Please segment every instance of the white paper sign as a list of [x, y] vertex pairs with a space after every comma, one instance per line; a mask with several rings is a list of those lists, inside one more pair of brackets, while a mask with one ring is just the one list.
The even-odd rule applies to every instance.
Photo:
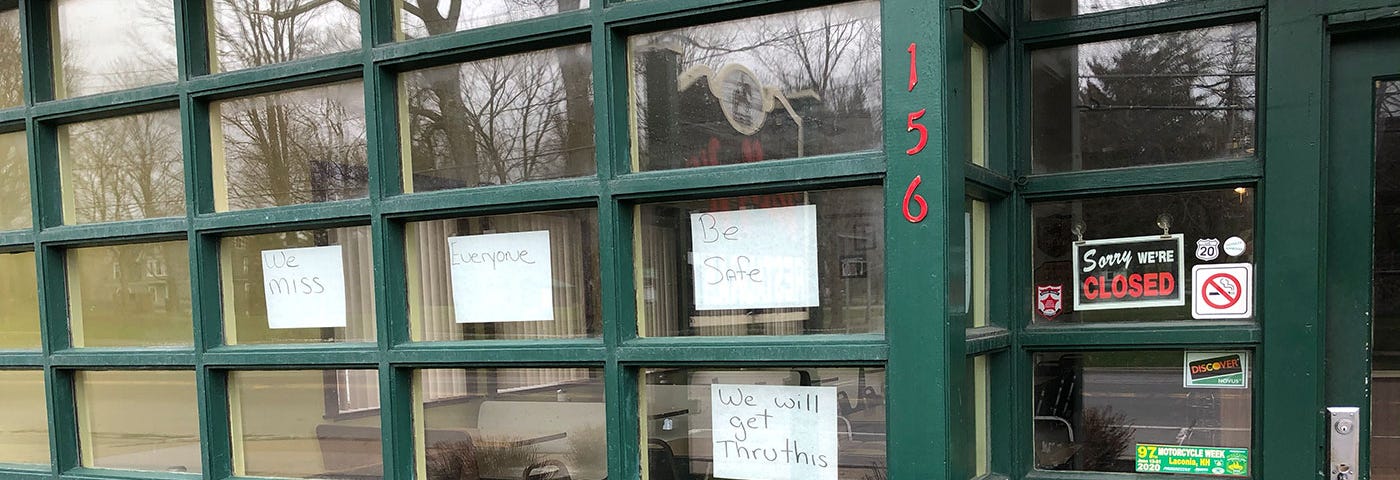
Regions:
[[526, 232], [472, 235], [448, 238], [452, 288], [456, 323], [516, 322], [521, 321], [554, 321], [553, 282], [549, 231], [532, 231]]
[[345, 327], [347, 323], [345, 281], [341, 245], [270, 250], [261, 251], [264, 286], [269, 327], [273, 329]]
[[745, 480], [836, 480], [838, 467], [837, 392], [836, 387], [818, 387], [711, 384], [714, 477], [719, 478]]
[[693, 251], [695, 303], [697, 310], [810, 307], [819, 305], [817, 262], [816, 205], [800, 206], [691, 214], [691, 232]]

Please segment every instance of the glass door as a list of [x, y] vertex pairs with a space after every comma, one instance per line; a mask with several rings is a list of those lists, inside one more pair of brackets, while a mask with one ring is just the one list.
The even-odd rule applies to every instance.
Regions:
[[[1329, 407], [1359, 407], [1356, 422], [1328, 420], [1333, 457], [1324, 469], [1331, 472], [1330, 478], [1400, 480], [1400, 33], [1376, 33], [1334, 38], [1331, 72], [1328, 125], [1327, 268], [1325, 282], [1327, 293], [1327, 401]], [[1354, 463], [1342, 460], [1336, 451], [1356, 437], [1357, 453]]]

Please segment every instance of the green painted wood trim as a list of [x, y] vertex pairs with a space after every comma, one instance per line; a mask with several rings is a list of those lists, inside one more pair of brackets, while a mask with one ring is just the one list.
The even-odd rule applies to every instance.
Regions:
[[1267, 319], [1256, 360], [1256, 411], [1292, 421], [1255, 421], [1256, 478], [1284, 478], [1321, 470], [1326, 458], [1318, 447], [1326, 442], [1321, 423], [1324, 354], [1320, 319], [1324, 316], [1321, 286], [1326, 284], [1322, 269], [1323, 231], [1322, 159], [1326, 39], [1321, 19], [1306, 2], [1281, 2], [1270, 6], [1261, 34], [1261, 102], [1262, 151], [1268, 163], [1260, 193], [1257, 264], [1259, 318]]
[[35, 234], [31, 228], [30, 230], [24, 230], [0, 232], [0, 249], [7, 251], [25, 251], [33, 249]]
[[988, 327], [970, 328], [965, 331], [964, 337], [966, 354], [970, 356], [981, 355], [1009, 348], [1011, 344], [1011, 333], [1005, 328], [993, 326]]
[[616, 197], [628, 199], [646, 198], [670, 198], [704, 196], [720, 196], [737, 192], [760, 193], [798, 188], [829, 188], [853, 185], [870, 185], [877, 182], [885, 168], [884, 155], [876, 151], [860, 153], [767, 161], [757, 163], [631, 173], [612, 180], [610, 186]]
[[77, 428], [76, 402], [72, 371], [50, 367], [46, 369], [45, 382], [48, 389], [48, 404], [50, 420], [50, 437], [53, 466], [55, 475], [80, 466], [79, 439]]
[[196, 77], [182, 84], [186, 92], [206, 100], [247, 96], [279, 90], [292, 89], [359, 78], [363, 68], [363, 54], [357, 50], [309, 58], [305, 60], [261, 66], [229, 72]]
[[486, 365], [499, 367], [514, 363], [527, 363], [533, 365], [549, 364], [568, 365], [586, 363], [602, 363], [606, 358], [606, 349], [598, 339], [587, 340], [532, 341], [526, 340], [496, 340], [461, 342], [424, 342], [401, 345], [386, 353], [384, 357], [397, 366], [423, 366], [439, 363]]
[[200, 473], [182, 473], [151, 471], [135, 471], [79, 467], [65, 472], [58, 478], [62, 480], [191, 480], [203, 478]]
[[1087, 324], [1083, 325], [1033, 326], [1025, 329], [1021, 334], [1020, 344], [1025, 348], [1041, 350], [1070, 348], [1079, 349], [1124, 349], [1177, 346], [1193, 348], [1236, 347], [1257, 345], [1262, 338], [1261, 328], [1250, 322], [1208, 321], [1169, 322], [1105, 325]]
[[30, 108], [30, 115], [41, 121], [56, 123], [70, 123], [127, 114], [177, 108], [179, 88], [176, 84], [168, 83], [139, 88], [38, 103]]
[[1020, 21], [1017, 34], [1024, 42], [1037, 44], [1056, 43], [1072, 40], [1079, 42], [1127, 33], [1131, 36], [1139, 35], [1143, 32], [1193, 28], [1208, 24], [1217, 24], [1258, 15], [1268, 0], [1179, 0], [1146, 6], [1051, 20], [1033, 21]]
[[217, 479], [224, 479], [232, 476], [232, 444], [227, 386], [227, 371], [213, 370], [202, 363], [196, 371], [197, 390], [199, 394], [199, 405], [203, 462], [203, 471], [206, 478]]
[[218, 213], [200, 214], [193, 219], [195, 229], [202, 233], [236, 233], [242, 235], [291, 230], [301, 230], [369, 224], [370, 200], [366, 198], [355, 200], [308, 204], [284, 207]]
[[148, 366], [153, 367], [186, 367], [193, 368], [196, 364], [196, 354], [189, 350], [174, 350], [147, 348], [81, 348], [54, 352], [50, 357], [50, 363], [56, 367], [71, 368], [120, 368]]
[[966, 189], [969, 196], [981, 200], [990, 202], [1009, 196], [1016, 187], [1015, 181], [999, 173], [977, 165], [968, 164], [964, 166], [967, 182]]
[[17, 130], [22, 127], [22, 123], [27, 117], [29, 113], [26, 107], [21, 106], [0, 110], [0, 125], [4, 125], [1, 129], [8, 127], [9, 131]]
[[3, 464], [0, 468], [0, 474], [8, 479], [19, 480], [51, 480], [55, 478], [49, 466], [36, 466]]
[[372, 56], [377, 64], [397, 70], [406, 70], [545, 49], [573, 44], [589, 42], [590, 21], [594, 18], [590, 10], [577, 10], [515, 22], [438, 35], [383, 45], [373, 49]]
[[382, 212], [397, 219], [411, 216], [413, 220], [461, 216], [470, 216], [572, 208], [593, 204], [599, 195], [599, 182], [592, 178], [582, 178], [474, 188], [397, 195], [383, 199], [380, 208]]
[[1252, 186], [1263, 176], [1264, 168], [1260, 161], [1245, 159], [1129, 168], [1071, 173], [1036, 175], [1025, 178], [1021, 193], [1025, 197], [1034, 201], [1116, 193], [1138, 193], [1163, 192], [1216, 187], [1221, 188], [1241, 186]]
[[106, 223], [60, 226], [44, 229], [39, 233], [39, 237], [44, 243], [52, 245], [97, 244], [110, 244], [170, 240], [183, 240], [188, 229], [187, 219], [182, 217]]
[[839, 3], [846, 0], [806, 0], [798, 2], [785, 0], [647, 0], [616, 3], [607, 6], [602, 12], [603, 19], [609, 25], [617, 27], [629, 34], [643, 33], [674, 28], [687, 25], [717, 22], [734, 19]]
[[[1027, 480], [1159, 480], [1165, 478], [1169, 478], [1173, 480], [1218, 480], [1224, 477], [1178, 474], [1171, 474], [1167, 476], [1159, 474], [1114, 473], [1100, 472], [1033, 470], [1024, 477]], [[1251, 455], [1251, 460], [1256, 467], [1261, 464]], [[1251, 478], [1262, 478], [1256, 474]]]
[[883, 339], [877, 336], [843, 336], [813, 335], [812, 336], [703, 338], [688, 337], [666, 338], [641, 338], [625, 341], [614, 353], [620, 362], [653, 366], [687, 364], [728, 365], [745, 365], [796, 362], [804, 364], [819, 363], [843, 364], [879, 362], [888, 359], [888, 349]]
[[356, 345], [314, 346], [282, 345], [270, 346], [233, 346], [212, 348], [202, 356], [202, 364], [212, 367], [242, 367], [277, 370], [294, 369], [313, 369], [337, 366], [355, 366], [360, 367], [378, 364], [378, 350], [371, 344], [355, 344]]
[[1394, 6], [1386, 6], [1356, 11], [1351, 11], [1332, 14], [1325, 18], [1330, 31], [1334, 33], [1345, 32], [1360, 29], [1371, 29], [1392, 26], [1400, 21], [1400, 7]]
[[8, 351], [4, 352], [0, 352], [0, 367], [42, 367], [46, 365], [46, 358], [41, 352], [35, 351]]

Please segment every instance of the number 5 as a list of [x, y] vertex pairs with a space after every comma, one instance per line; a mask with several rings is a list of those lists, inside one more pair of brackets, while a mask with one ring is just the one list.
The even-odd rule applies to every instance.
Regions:
[[915, 112], [911, 112], [908, 116], [907, 125], [907, 131], [919, 131], [919, 139], [916, 145], [905, 152], [909, 155], [914, 155], [922, 151], [926, 146], [928, 139], [928, 131], [926, 127], [920, 124], [915, 123], [915, 120], [920, 119], [926, 112], [925, 108]]

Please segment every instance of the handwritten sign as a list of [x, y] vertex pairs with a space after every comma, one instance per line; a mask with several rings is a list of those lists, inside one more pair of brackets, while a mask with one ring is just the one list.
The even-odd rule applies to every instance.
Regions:
[[261, 251], [261, 257], [269, 328], [276, 329], [345, 327], [347, 323], [345, 281], [341, 245], [271, 250]]
[[711, 384], [714, 474], [716, 478], [744, 480], [836, 480], [838, 464], [837, 408], [835, 387], [819, 387]]
[[1076, 273], [1074, 306], [1076, 310], [1092, 310], [1176, 306], [1185, 305], [1182, 283], [1184, 263], [1182, 234], [1175, 234], [1082, 241], [1073, 243], [1073, 267]]
[[817, 270], [816, 205], [691, 214], [691, 233], [694, 257], [694, 285], [696, 310], [811, 307], [819, 305]]
[[554, 321], [553, 282], [549, 231], [531, 231], [525, 232], [474, 235], [448, 238], [450, 254], [450, 268], [456, 323], [518, 322], [523, 321]]

